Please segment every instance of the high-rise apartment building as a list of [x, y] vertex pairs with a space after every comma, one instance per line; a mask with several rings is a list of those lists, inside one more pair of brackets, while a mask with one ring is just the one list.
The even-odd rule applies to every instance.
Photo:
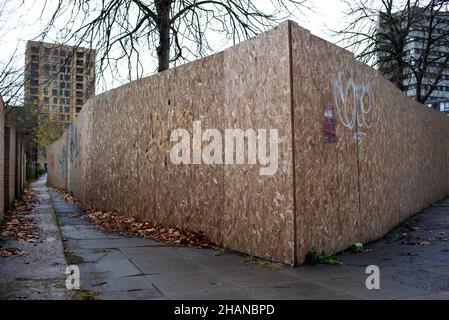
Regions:
[[[398, 12], [392, 15], [387, 15], [381, 11], [379, 15], [377, 31], [379, 50], [377, 56], [379, 71], [392, 81], [396, 83], [401, 83], [404, 90], [409, 97], [417, 98], [417, 83], [416, 78], [411, 69], [403, 66], [399, 66], [396, 59], [385, 52], [395, 52], [395, 49], [388, 46], [395, 46], [400, 47], [401, 41], [404, 41], [404, 48], [401, 59], [410, 63], [413, 65], [419, 63], [424, 51], [429, 52], [428, 66], [422, 80], [422, 93], [426, 92], [435, 84], [435, 80], [441, 70], [441, 79], [436, 86], [430, 96], [424, 103], [429, 106], [444, 112], [449, 112], [449, 64], [444, 64], [445, 59], [449, 53], [449, 12], [445, 11], [432, 11], [428, 9], [413, 7], [406, 12]], [[416, 20], [409, 30], [400, 29], [407, 27], [407, 16], [411, 16]], [[395, 18], [394, 25], [397, 34], [393, 35], [390, 33], [392, 22]], [[430, 50], [426, 47], [429, 43], [429, 34], [432, 37]], [[399, 35], [406, 34], [406, 39], [401, 39]], [[432, 17], [432, 31], [430, 32], [430, 20]], [[402, 69], [402, 73], [397, 71]], [[391, 41], [395, 41], [394, 45]]]
[[25, 105], [36, 107], [40, 116], [46, 117], [52, 120], [68, 123], [74, 120], [87, 99], [95, 94], [95, 51], [80, 47], [65, 46], [43, 42], [29, 41], [26, 46], [25, 63]]

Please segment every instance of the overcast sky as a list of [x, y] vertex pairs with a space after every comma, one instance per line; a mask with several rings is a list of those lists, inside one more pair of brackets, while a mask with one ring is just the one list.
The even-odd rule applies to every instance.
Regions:
[[[0, 7], [0, 13], [3, 9], [2, 17], [0, 24], [0, 37], [2, 50], [0, 50], [0, 60], [4, 60], [12, 54], [17, 46], [18, 54], [17, 63], [20, 64], [24, 61], [23, 55], [26, 42], [36, 38], [48, 19], [51, 10], [47, 8], [44, 19], [40, 20], [39, 18], [42, 8], [43, 0], [25, 0], [25, 5], [18, 7], [22, 0], [0, 0], [0, 3], [5, 3], [4, 7]], [[337, 30], [341, 26], [344, 8], [345, 8], [341, 0], [309, 0], [308, 5], [313, 9], [310, 11], [296, 12], [292, 19], [302, 26], [312, 31], [312, 33], [332, 42], [337, 41], [332, 36], [330, 30]], [[120, 85], [123, 81], [115, 81], [106, 75], [104, 80], [98, 88], [97, 93]], [[217, 41], [214, 50], [219, 51], [227, 47], [232, 44]], [[149, 70], [146, 70], [146, 74], [151, 74], [156, 67], [156, 61], [151, 61]], [[267, 0], [255, 0], [262, 5], [266, 5]], [[9, 17], [5, 22], [4, 16]]]

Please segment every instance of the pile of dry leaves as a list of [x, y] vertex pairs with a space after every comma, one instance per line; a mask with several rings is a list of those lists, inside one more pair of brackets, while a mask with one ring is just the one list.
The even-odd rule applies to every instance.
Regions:
[[[173, 245], [184, 245], [197, 248], [217, 248], [217, 245], [207, 239], [206, 235], [202, 232], [194, 232], [185, 230], [179, 227], [167, 227], [143, 221], [135, 217], [131, 217], [126, 215], [122, 215], [111, 212], [105, 212], [98, 210], [88, 210], [86, 214], [90, 221], [98, 228], [102, 230], [129, 236], [139, 236], [169, 243]], [[57, 189], [57, 191], [65, 201], [72, 204], [79, 205], [80, 201], [70, 193], [62, 189]]]
[[[15, 205], [14, 208], [5, 213], [3, 224], [0, 228], [0, 237], [3, 239], [10, 239], [24, 241], [30, 243], [37, 243], [43, 241], [36, 230], [36, 226], [32, 219], [28, 215], [34, 211], [33, 202], [35, 199], [35, 193], [29, 189], [25, 189], [21, 198]], [[0, 248], [0, 257], [6, 257], [14, 255], [23, 255], [28, 252], [13, 248]]]
[[28, 254], [28, 251], [16, 249], [17, 248], [1, 248], [0, 246], [0, 258], [8, 257], [13, 256], [20, 256]]
[[80, 201], [71, 193], [68, 192], [63, 189], [55, 189], [58, 194], [68, 203], [76, 205], [80, 205]]
[[197, 248], [217, 248], [217, 245], [207, 239], [206, 235], [202, 232], [194, 232], [185, 230], [179, 227], [167, 227], [143, 221], [135, 217], [132, 217], [109, 212], [104, 212], [96, 210], [88, 210], [87, 215], [91, 222], [101, 229], [106, 231], [119, 233], [130, 236], [139, 236], [178, 245], [184, 245]]

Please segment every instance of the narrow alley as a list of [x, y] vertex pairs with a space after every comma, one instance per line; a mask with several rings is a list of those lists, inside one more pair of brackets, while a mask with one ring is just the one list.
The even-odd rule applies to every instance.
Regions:
[[[6, 239], [2, 246], [14, 246], [28, 250], [30, 254], [0, 259], [0, 298], [6, 299], [219, 299], [449, 299], [449, 199], [439, 202], [403, 223], [381, 240], [365, 246], [363, 253], [344, 252], [336, 256], [344, 265], [336, 266], [319, 264], [293, 268], [224, 250], [198, 249], [172, 245], [143, 238], [122, 236], [97, 230], [85, 216], [82, 208], [66, 202], [56, 191], [46, 186], [45, 176], [30, 185], [36, 194], [32, 218], [36, 221], [43, 240], [40, 244], [26, 244]], [[65, 268], [69, 265], [77, 265], [80, 270], [81, 290], [72, 291], [65, 289]], [[380, 266], [380, 290], [368, 290], [365, 285], [366, 277], [365, 270], [368, 265]]]

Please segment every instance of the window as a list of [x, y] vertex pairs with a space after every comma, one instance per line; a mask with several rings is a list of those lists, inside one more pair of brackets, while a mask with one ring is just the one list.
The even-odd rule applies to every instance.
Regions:
[[56, 89], [52, 89], [52, 95], [54, 96], [58, 95], [58, 90]]
[[69, 74], [65, 74], [65, 79], [66, 81], [70, 81], [71, 79], [71, 75]]
[[59, 120], [61, 121], [65, 121], [65, 115], [64, 114], [60, 114], [59, 116]]
[[66, 115], [66, 120], [69, 121], [70, 121], [70, 114]]
[[39, 47], [33, 46], [31, 48], [31, 52], [37, 54], [39, 53]]
[[65, 113], [70, 113], [70, 107], [65, 107], [64, 110]]
[[57, 106], [56, 105], [52, 105], [52, 110], [53, 112], [57, 112]]
[[61, 106], [59, 106], [59, 112], [62, 113], [63, 111], [63, 107]]
[[40, 69], [39, 68], [39, 63], [31, 63], [31, 69], [36, 70]]
[[71, 101], [70, 103], [70, 98], [66, 98], [66, 104], [69, 105], [70, 105]]
[[81, 99], [76, 99], [76, 105], [83, 105], [83, 100]]
[[58, 103], [58, 98], [57, 97], [53, 97], [53, 103], [56, 104]]
[[49, 102], [49, 98], [48, 97], [44, 97], [43, 100], [44, 104], [48, 104]]
[[83, 97], [83, 93], [78, 91], [76, 93], [76, 97], [81, 98]]
[[82, 74], [84, 71], [84, 69], [82, 68], [76, 68], [76, 73], [78, 74]]
[[59, 104], [65, 104], [65, 98], [59, 98]]
[[81, 110], [83, 108], [79, 107], [76, 107], [76, 113], [78, 114]]
[[57, 83], [58, 82], [54, 81], [53, 80], [52, 85], [53, 88], [57, 88]]
[[83, 82], [83, 76], [77, 75], [76, 77], [76, 81], [81, 82]]
[[48, 96], [49, 92], [48, 88], [44, 88], [44, 95]]
[[38, 94], [38, 88], [31, 88], [30, 90], [31, 94], [35, 95]]
[[70, 91], [68, 90], [64, 90], [64, 96], [66, 97], [70, 97]]
[[83, 90], [83, 84], [81, 83], [77, 83], [76, 85], [76, 89], [79, 90]]
[[64, 82], [60, 82], [59, 85], [60, 88], [65, 88], [66, 87], [66, 83]]

